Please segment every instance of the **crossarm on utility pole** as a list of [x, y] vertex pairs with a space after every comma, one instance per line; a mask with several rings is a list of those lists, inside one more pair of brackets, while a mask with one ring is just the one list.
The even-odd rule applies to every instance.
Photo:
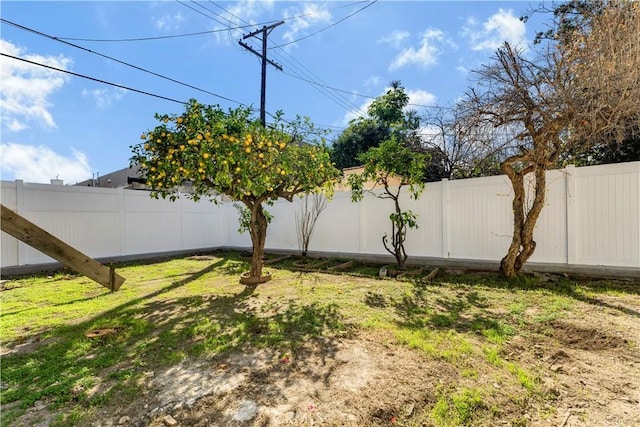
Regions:
[[[262, 58], [262, 55], [258, 52], [248, 45], [241, 41], [239, 41], [239, 44], [246, 49], [253, 53], [260, 58]], [[267, 59], [266, 58], [266, 62], [273, 66], [275, 68], [281, 71], [283, 71], [283, 69], [281, 65], [271, 60]]]
[[258, 56], [261, 60], [261, 92], [260, 111], [261, 123], [263, 127], [266, 125], [266, 69], [267, 63], [282, 71], [282, 67], [267, 58], [267, 41], [269, 33], [277, 26], [284, 24], [284, 21], [280, 21], [268, 26], [264, 26], [260, 29], [243, 36], [243, 40], [255, 36], [262, 33], [262, 52], [260, 53], [255, 50], [240, 40], [239, 39], [239, 44], [246, 49]]

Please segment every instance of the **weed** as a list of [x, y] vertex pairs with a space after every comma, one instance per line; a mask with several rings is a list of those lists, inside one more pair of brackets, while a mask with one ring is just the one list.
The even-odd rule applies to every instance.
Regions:
[[487, 408], [481, 393], [478, 389], [464, 388], [452, 395], [447, 396], [446, 394], [441, 395], [434, 406], [431, 411], [431, 416], [436, 425], [442, 426], [459, 425], [468, 425], [476, 418], [479, 412]]
[[503, 365], [503, 361], [502, 360], [499, 356], [499, 350], [495, 348], [488, 347], [484, 346], [486, 347], [483, 347], [483, 352], [485, 356], [486, 361], [492, 365], [497, 367], [501, 367]]

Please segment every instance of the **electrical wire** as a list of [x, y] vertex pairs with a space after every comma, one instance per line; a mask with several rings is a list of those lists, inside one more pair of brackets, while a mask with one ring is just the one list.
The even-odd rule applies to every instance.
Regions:
[[145, 91], [114, 83], [77, 73], [40, 63], [1, 52], [0, 51], [0, 56], [4, 56], [10, 58], [28, 63], [34, 65], [46, 68], [78, 77], [105, 84], [138, 93], [169, 101], [185, 105], [186, 102]]
[[[282, 73], [303, 81], [305, 81], [311, 84], [324, 87], [325, 88], [339, 92], [351, 95], [369, 99], [375, 99], [378, 97], [370, 95], [366, 95], [337, 88], [327, 85], [322, 84], [315, 81], [309, 80], [297, 75], [283, 71]], [[406, 105], [425, 108], [440, 109], [451, 109], [451, 107], [438, 106], [432, 105], [417, 104], [413, 103], [409, 103]]]
[[[346, 102], [335, 94], [320, 86], [310, 83], [312, 87], [330, 100], [335, 103], [339, 106], [347, 111], [350, 111], [354, 109], [360, 109], [356, 105], [355, 107]], [[294, 72], [305, 73], [305, 71], [286, 57], [280, 55], [278, 51], [274, 51], [273, 53], [275, 57], [293, 70]], [[310, 82], [312, 81], [308, 79], [304, 79]]]
[[268, 49], [274, 49], [281, 48], [285, 46], [293, 44], [311, 37], [329, 29], [343, 22], [353, 16], [366, 9], [376, 3], [379, 0], [373, 0], [363, 7], [348, 15], [333, 23], [314, 32], [292, 41], [275, 46]]
[[[223, 25], [226, 25], [221, 23], [216, 19], [201, 11], [179, 0], [176, 0], [178, 3], [193, 10], [194, 11], [214, 21]], [[199, 4], [197, 3], [196, 3], [197, 5]]]
[[164, 79], [201, 92], [206, 93], [215, 97], [222, 99], [241, 105], [245, 105], [245, 104], [222, 95], [217, 94], [207, 90], [180, 81], [149, 70], [126, 62], [118, 59], [69, 42], [56, 37], [2, 18], [0, 18], [0, 22], [10, 25], [23, 30], [67, 45], [99, 56], [116, 62], [135, 69]]
[[168, 39], [186, 37], [224, 32], [231, 30], [238, 30], [252, 27], [255, 25], [246, 25], [230, 28], [212, 30], [190, 33], [171, 35], [148, 37], [131, 38], [113, 39], [78, 38], [74, 37], [57, 37], [58, 39], [68, 41], [76, 41], [99, 42], [131, 42], [144, 41]]
[[[277, 20], [272, 20], [253, 24], [236, 15], [214, 2], [209, 0], [214, 5], [246, 24], [227, 28], [196, 32], [179, 34], [160, 36], [139, 37], [131, 38], [109, 39], [74, 37], [57, 37], [61, 40], [74, 41], [101, 42], [131, 42], [148, 41], [195, 36], [224, 32], [232, 30], [239, 30], [272, 24], [281, 20], [287, 21], [308, 16], [312, 14], [303, 14]], [[369, 2], [371, 0], [363, 0], [331, 8], [328, 10], [344, 8], [363, 3]], [[183, 3], [181, 4], [211, 19], [208, 15]], [[216, 13], [215, 15], [230, 22], [232, 21]]]

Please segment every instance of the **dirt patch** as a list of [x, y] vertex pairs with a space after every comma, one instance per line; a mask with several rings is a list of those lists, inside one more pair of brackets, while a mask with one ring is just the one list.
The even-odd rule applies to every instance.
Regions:
[[623, 337], [620, 333], [613, 335], [608, 331], [594, 328], [593, 326], [581, 326], [572, 322], [555, 321], [548, 326], [552, 331], [553, 338], [557, 339], [562, 346], [573, 349], [596, 351], [609, 350], [619, 348], [628, 348], [630, 344], [629, 340]]
[[[10, 425], [48, 426], [60, 414], [75, 410], [82, 414], [79, 426], [197, 426], [388, 426], [392, 425], [435, 426], [434, 408], [443, 403], [472, 413], [463, 421], [456, 417], [448, 424], [543, 426], [640, 426], [640, 320], [638, 295], [585, 297], [571, 301], [571, 310], [563, 311], [548, 322], [544, 306], [531, 307], [517, 318], [523, 323], [513, 328], [515, 335], [503, 334], [499, 345], [474, 332], [470, 325], [485, 327], [502, 320], [509, 325], [512, 314], [501, 297], [493, 306], [474, 289], [455, 288], [452, 292], [434, 287], [429, 289], [431, 299], [403, 299], [406, 295], [386, 293], [382, 285], [371, 286], [368, 280], [358, 300], [363, 308], [387, 310], [411, 320], [424, 320], [422, 316], [441, 315], [451, 326], [427, 322], [406, 327], [407, 337], [389, 335], [386, 329], [362, 326], [300, 343], [287, 351], [245, 344], [233, 351], [212, 358], [186, 359], [181, 363], [160, 369], [154, 363], [140, 365], [132, 382], [110, 379], [112, 373], [131, 368], [129, 358], [103, 370], [100, 381], [91, 390], [75, 389], [70, 393], [100, 397], [116, 389], [106, 405], [89, 406], [86, 400], [59, 409], [51, 399], [40, 399]], [[219, 319], [232, 318], [233, 309], [256, 314], [259, 319], [286, 320], [282, 325], [295, 325], [286, 317], [277, 317], [291, 308], [286, 301], [295, 299], [296, 286], [309, 293], [316, 292], [318, 275], [304, 275], [283, 293], [234, 297], [235, 303], [218, 304], [225, 296], [197, 296], [201, 306], [189, 306], [179, 297], [169, 296], [139, 316], [160, 328], [179, 318], [185, 321], [194, 313]], [[269, 324], [255, 321], [247, 326], [247, 333], [257, 336], [266, 334]], [[410, 349], [405, 343], [422, 331], [435, 333], [421, 338], [423, 351]], [[31, 339], [9, 350], [16, 352], [31, 352], [43, 343]], [[443, 351], [429, 351], [428, 343], [445, 348], [456, 348], [455, 357], [446, 358]], [[350, 277], [335, 276], [332, 285], [355, 281]], [[337, 315], [332, 311], [315, 314], [320, 320]], [[476, 404], [472, 390], [482, 394], [482, 400]], [[347, 313], [354, 318], [360, 315], [357, 308]], [[11, 402], [1, 410], [18, 409]], [[292, 310], [293, 314], [315, 313]], [[469, 348], [461, 346], [461, 336]], [[0, 382], [3, 391], [9, 385]], [[290, 346], [289, 340], [279, 348]]]
[[430, 360], [411, 350], [371, 336], [336, 340], [318, 340], [305, 343], [293, 353], [278, 353], [269, 349], [246, 348], [241, 352], [206, 361], [186, 362], [148, 376], [147, 393], [119, 409], [118, 413], [101, 414], [101, 420], [91, 420], [89, 426], [165, 426], [168, 415], [177, 421], [179, 426], [224, 426], [345, 425], [349, 426], [390, 425], [392, 418], [409, 415], [434, 402], [437, 385], [454, 381], [458, 374], [453, 367], [444, 362]]
[[617, 313], [618, 304], [610, 308], [585, 305], [582, 316], [576, 316], [539, 325], [529, 337], [514, 337], [505, 349], [507, 355], [519, 361], [522, 365], [535, 367], [540, 374], [546, 391], [553, 397], [554, 414], [549, 425], [540, 420], [530, 424], [537, 426], [555, 425], [566, 427], [589, 426], [640, 426], [640, 324], [634, 316], [622, 316]]

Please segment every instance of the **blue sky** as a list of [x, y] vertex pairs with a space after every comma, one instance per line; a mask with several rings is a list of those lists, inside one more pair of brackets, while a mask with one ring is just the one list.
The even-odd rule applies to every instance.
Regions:
[[[2, 1], [0, 12], [2, 19], [27, 28], [19, 28], [4, 21], [0, 27], [0, 52], [6, 54], [179, 101], [196, 98], [201, 102], [234, 109], [240, 103], [260, 108], [260, 59], [237, 44], [242, 35], [262, 27], [263, 23], [286, 20], [269, 34], [269, 58], [283, 66], [283, 73], [269, 66], [267, 73], [267, 112], [284, 111], [287, 119], [299, 114], [309, 116], [316, 125], [333, 129], [328, 139], [335, 138], [351, 119], [359, 116], [374, 96], [382, 94], [390, 81], [401, 80], [418, 112], [427, 113], [429, 106], [451, 106], [471, 84], [471, 71], [488, 62], [496, 48], [505, 40], [526, 47], [537, 31], [544, 29], [547, 16], [536, 15], [525, 24], [517, 19], [539, 4], [531, 2], [455, 1], [343, 1], [339, 2], [249, 1], [238, 2], [181, 0], [146, 2], [64, 2]], [[154, 113], [179, 113], [184, 108], [179, 103], [145, 95], [1, 56], [1, 171], [3, 180], [23, 179], [27, 182], [46, 182], [57, 177], [69, 184], [127, 167], [131, 154], [129, 146], [138, 143], [141, 133], [155, 126]], [[86, 50], [32, 32], [28, 29], [68, 41]], [[89, 41], [73, 39], [114, 40], [163, 37], [136, 41]], [[87, 49], [148, 71], [143, 71], [87, 51]], [[244, 40], [257, 50], [262, 46], [257, 38]], [[206, 34], [163, 38], [201, 32]], [[149, 74], [157, 73], [180, 83]]]

